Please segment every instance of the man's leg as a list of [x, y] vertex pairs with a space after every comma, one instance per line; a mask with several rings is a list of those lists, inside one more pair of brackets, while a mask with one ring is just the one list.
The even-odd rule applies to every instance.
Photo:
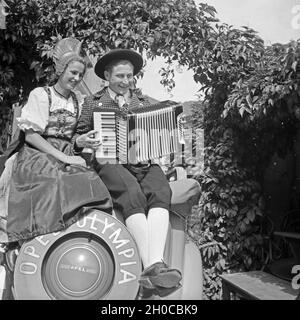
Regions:
[[170, 268], [163, 260], [164, 258], [164, 252], [169, 226], [169, 210], [171, 198], [171, 190], [168, 182], [160, 167], [156, 165], [152, 165], [140, 183], [142, 189], [147, 198], [149, 211], [147, 218], [149, 235], [149, 262], [150, 266], [143, 271], [140, 282], [143, 287], [148, 288], [153, 288], [156, 293], [162, 297], [170, 294], [179, 288], [180, 288], [181, 273], [179, 270]]
[[148, 207], [149, 209], [147, 218], [148, 222], [149, 242], [149, 263], [152, 264], [163, 260], [164, 250], [166, 242], [169, 225], [169, 210], [171, 198], [171, 189], [164, 173], [158, 165], [152, 165], [146, 175], [140, 182], [141, 187], [148, 201]]
[[106, 186], [111, 196], [113, 203], [114, 208], [120, 211], [125, 220], [130, 216], [137, 213], [145, 213], [145, 209], [147, 208], [147, 200], [144, 195], [136, 178], [125, 168], [121, 165], [117, 164], [107, 164], [102, 166], [102, 167], [98, 173], [100, 177]]
[[143, 263], [143, 267], [145, 268], [149, 266], [149, 244], [148, 229], [148, 225], [146, 217], [144, 213], [138, 213], [130, 216], [126, 219], [125, 223], [127, 227], [133, 236], [137, 244], [141, 258]]
[[165, 246], [169, 225], [169, 213], [167, 209], [161, 208], [151, 208], [148, 213], [148, 219], [147, 217], [148, 222], [149, 244], [149, 265], [154, 263], [163, 261], [164, 257], [164, 252]]
[[104, 165], [100, 171], [99, 175], [104, 183], [107, 187], [111, 195], [113, 203], [115, 209], [120, 211], [121, 215], [123, 216], [127, 227], [135, 239], [143, 264], [144, 268], [149, 265], [149, 250], [148, 225], [145, 213], [145, 209], [147, 206], [147, 201], [135, 177], [125, 168], [121, 165]]

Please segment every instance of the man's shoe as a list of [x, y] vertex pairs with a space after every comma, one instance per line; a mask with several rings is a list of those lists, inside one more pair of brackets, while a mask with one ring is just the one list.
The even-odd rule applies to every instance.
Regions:
[[137, 298], [135, 299], [140, 300], [161, 300], [157, 293], [156, 289], [148, 289], [144, 287], [140, 286], [140, 287]]
[[142, 272], [139, 282], [141, 286], [150, 289], [156, 289], [157, 287], [162, 288], [170, 288], [177, 287], [180, 283], [182, 276], [180, 271], [176, 269], [171, 269], [168, 265], [163, 262], [158, 262], [153, 264]]
[[176, 287], [168, 288], [161, 287], [157, 286], [155, 290], [155, 294], [156, 294], [161, 297], [165, 297], [173, 293], [182, 287], [181, 284], [178, 284]]

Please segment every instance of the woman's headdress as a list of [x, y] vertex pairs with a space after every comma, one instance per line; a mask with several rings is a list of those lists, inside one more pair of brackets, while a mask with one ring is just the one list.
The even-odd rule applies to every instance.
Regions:
[[74, 38], [70, 37], [69, 38], [65, 38], [60, 40], [55, 46], [53, 52], [53, 58], [55, 65], [55, 70], [57, 75], [61, 75], [64, 71], [66, 67], [71, 61], [75, 60], [84, 61], [83, 57], [80, 54], [82, 42]]

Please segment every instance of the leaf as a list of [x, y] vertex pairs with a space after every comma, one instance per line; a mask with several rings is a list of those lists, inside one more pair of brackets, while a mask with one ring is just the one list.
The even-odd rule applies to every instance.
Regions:
[[239, 112], [241, 116], [242, 118], [246, 109], [245, 108], [245, 107], [241, 107], [239, 110]]
[[293, 62], [291, 68], [293, 70], [296, 72], [297, 71], [297, 67], [298, 61], [297, 60]]
[[255, 211], [251, 210], [247, 212], [247, 217], [252, 223], [254, 221], [256, 216]]
[[115, 39], [114, 45], [115, 43], [115, 48], [118, 48], [119, 46], [123, 41], [122, 39], [117, 39], [116, 41]]
[[34, 69], [39, 63], [38, 61], [33, 61], [30, 66], [30, 69]]
[[225, 269], [225, 262], [226, 264], [225, 259], [221, 259], [219, 262], [221, 267], [223, 268], [221, 269]]
[[247, 95], [246, 98], [246, 100], [250, 108], [253, 108], [253, 105], [251, 100], [251, 96], [249, 95]]

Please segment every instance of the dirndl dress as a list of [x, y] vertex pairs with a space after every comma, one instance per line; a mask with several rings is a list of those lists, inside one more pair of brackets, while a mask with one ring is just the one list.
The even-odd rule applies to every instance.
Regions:
[[[50, 154], [40, 151], [23, 141], [17, 148], [17, 154], [13, 166], [12, 174], [9, 184], [9, 190], [7, 208], [8, 214], [6, 228], [7, 242], [24, 240], [45, 234], [63, 230], [78, 220], [91, 209], [98, 209], [111, 214], [112, 206], [110, 195], [105, 185], [94, 170], [82, 166], [63, 163]], [[62, 98], [56, 94], [52, 87], [40, 87], [33, 90], [30, 94], [27, 104], [23, 107], [21, 116], [18, 120], [18, 125], [24, 136], [24, 131], [31, 129], [37, 132], [53, 146], [67, 155], [73, 155], [72, 137], [80, 114], [80, 108], [83, 100], [80, 94], [72, 92], [69, 99]], [[0, 242], [3, 242], [3, 234]]]

